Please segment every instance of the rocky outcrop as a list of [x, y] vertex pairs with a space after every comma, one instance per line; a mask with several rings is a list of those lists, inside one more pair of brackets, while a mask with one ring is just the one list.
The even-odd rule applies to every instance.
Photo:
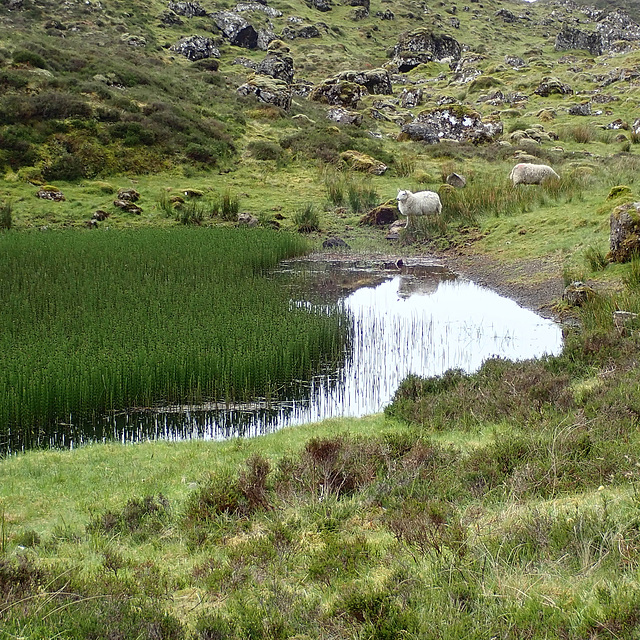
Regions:
[[291, 90], [288, 84], [282, 80], [262, 75], [256, 75], [237, 89], [238, 94], [242, 96], [254, 95], [259, 101], [277, 106], [287, 111], [291, 108]]
[[235, 8], [235, 11], [239, 13], [244, 12], [250, 12], [252, 11], [264, 13], [266, 15], [271, 18], [275, 18], [280, 17], [283, 15], [281, 11], [272, 7], [256, 2], [249, 2], [247, 3], [238, 3]]
[[578, 49], [579, 50], [587, 50], [591, 55], [598, 56], [602, 54], [603, 50], [603, 42], [601, 34], [594, 32], [586, 32], [570, 26], [564, 26], [562, 30], [557, 34], [555, 42], [555, 48], [557, 51]]
[[450, 139], [462, 142], [471, 142], [475, 144], [493, 141], [503, 133], [502, 121], [483, 121], [478, 113], [460, 105], [450, 107], [440, 108], [422, 112], [410, 123], [403, 126], [401, 130], [400, 139], [407, 139], [423, 141], [429, 144], [435, 144], [444, 139]]
[[393, 50], [392, 63], [401, 73], [407, 72], [419, 65], [433, 61], [440, 61], [456, 62], [461, 58], [462, 48], [459, 42], [450, 36], [443, 34], [436, 34], [424, 28], [411, 32], [400, 39]]
[[460, 174], [456, 173], [450, 173], [446, 178], [446, 184], [454, 187], [460, 189], [466, 187], [466, 178]]
[[607, 257], [610, 261], [622, 263], [630, 261], [632, 257], [640, 252], [640, 202], [620, 205], [613, 210], [610, 217], [610, 250]]
[[384, 226], [392, 223], [398, 220], [398, 212], [397, 203], [395, 199], [386, 202], [374, 208], [362, 217], [359, 222], [360, 225], [375, 226]]
[[213, 14], [214, 20], [216, 24], [230, 44], [249, 49], [258, 49], [258, 33], [254, 27], [246, 20], [235, 12], [229, 11], [223, 11]]
[[59, 188], [50, 185], [46, 185], [41, 187], [36, 194], [37, 198], [49, 200], [57, 202], [65, 201], [66, 199], [64, 195]]
[[213, 39], [203, 36], [193, 35], [181, 39], [171, 47], [171, 50], [184, 56], [193, 61], [212, 57], [216, 58], [220, 58], [220, 50], [216, 47]]
[[591, 102], [588, 101], [578, 104], [570, 106], [568, 110], [569, 115], [587, 116], [591, 116]]
[[197, 17], [203, 17], [207, 15], [207, 11], [196, 2], [170, 2], [168, 6], [170, 10], [179, 15], [190, 18]]
[[331, 0], [305, 0], [305, 2], [309, 7], [317, 10], [321, 12], [327, 12], [332, 10], [332, 4]]

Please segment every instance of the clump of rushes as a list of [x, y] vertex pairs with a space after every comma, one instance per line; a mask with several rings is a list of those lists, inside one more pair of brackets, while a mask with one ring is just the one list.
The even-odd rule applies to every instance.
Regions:
[[253, 398], [294, 379], [306, 379], [327, 359], [339, 359], [348, 324], [340, 311], [329, 313], [302, 307], [291, 309], [288, 298], [278, 285], [262, 275], [281, 260], [304, 253], [309, 246], [302, 236], [265, 230], [187, 228], [123, 231], [107, 235], [64, 232], [49, 236], [38, 234], [3, 234], [0, 239], [0, 309], [0, 440], [5, 447], [9, 436], [20, 446], [31, 446], [39, 438], [55, 437], [57, 422], [88, 425], [107, 411], [151, 405], [156, 402], [197, 401], [204, 399], [236, 400]]
[[13, 207], [10, 201], [3, 201], [0, 205], [0, 230], [8, 230], [12, 228], [13, 224]]
[[232, 221], [237, 220], [239, 209], [239, 200], [237, 196], [232, 194], [227, 190], [221, 197], [220, 208], [220, 215], [223, 220]]
[[303, 208], [296, 211], [293, 217], [293, 221], [299, 233], [308, 233], [320, 230], [320, 222], [319, 215], [314, 205], [308, 202]]

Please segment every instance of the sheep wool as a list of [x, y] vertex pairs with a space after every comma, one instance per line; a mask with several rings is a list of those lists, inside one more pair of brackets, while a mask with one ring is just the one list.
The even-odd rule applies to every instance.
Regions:
[[560, 177], [550, 166], [541, 164], [519, 163], [512, 170], [509, 176], [514, 186], [521, 184], [541, 184], [544, 179], [553, 177], [558, 178]]
[[442, 207], [439, 195], [431, 191], [424, 191], [413, 193], [408, 190], [399, 190], [397, 197], [399, 212], [403, 215], [407, 216], [407, 229], [413, 226], [412, 219], [417, 216], [436, 215], [441, 213]]

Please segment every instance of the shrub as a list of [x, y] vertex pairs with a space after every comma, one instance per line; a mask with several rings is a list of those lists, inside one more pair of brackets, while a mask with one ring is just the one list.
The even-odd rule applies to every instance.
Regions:
[[296, 211], [293, 216], [293, 221], [299, 233], [307, 233], [320, 230], [320, 219], [315, 207], [312, 203], [307, 203], [303, 208]]
[[33, 67], [45, 69], [47, 66], [46, 62], [42, 56], [34, 52], [20, 49], [13, 52], [13, 62], [17, 64], [26, 64]]
[[48, 91], [36, 95], [32, 99], [33, 116], [45, 119], [62, 119], [72, 117], [89, 118], [92, 114], [92, 110], [89, 104], [77, 96], [69, 93], [54, 91]]
[[283, 150], [280, 145], [269, 141], [253, 141], [249, 143], [247, 148], [250, 154], [255, 158], [259, 160], [267, 160], [280, 161], [283, 156]]

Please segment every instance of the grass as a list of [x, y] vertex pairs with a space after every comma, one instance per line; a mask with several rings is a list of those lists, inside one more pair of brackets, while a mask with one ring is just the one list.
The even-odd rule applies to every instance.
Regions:
[[[288, 381], [306, 377], [326, 357], [332, 341], [339, 353], [340, 320], [330, 314], [290, 308], [287, 296], [262, 275], [282, 258], [298, 255], [308, 247], [301, 238], [267, 231], [174, 229], [93, 233], [5, 234], [2, 238], [3, 359], [0, 406], [3, 439], [11, 438], [14, 446], [35, 444], [59, 422], [91, 425], [103, 413], [117, 409], [190, 399], [240, 400], [262, 395]], [[228, 295], [242, 281], [241, 295]]]

